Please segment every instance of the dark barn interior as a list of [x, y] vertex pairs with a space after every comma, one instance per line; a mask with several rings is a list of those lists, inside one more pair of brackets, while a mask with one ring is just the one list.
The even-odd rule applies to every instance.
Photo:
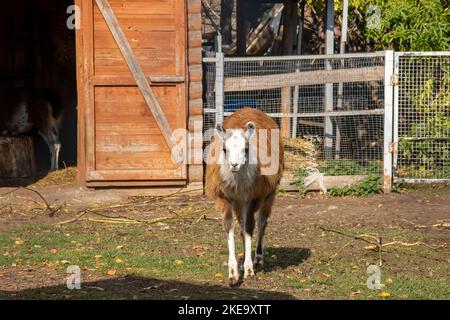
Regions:
[[[75, 30], [70, 30], [67, 26], [67, 19], [71, 16], [67, 12], [67, 8], [73, 4], [73, 0], [3, 0], [0, 15], [0, 91], [5, 91], [16, 88], [39, 89], [44, 88], [53, 90], [61, 99], [64, 109], [64, 118], [60, 130], [60, 137], [62, 145], [59, 164], [60, 167], [76, 165], [77, 151], [77, 113], [76, 108], [77, 102], [76, 79]], [[43, 139], [36, 134], [33, 134], [35, 152], [38, 172], [47, 172], [50, 162], [49, 150]]]

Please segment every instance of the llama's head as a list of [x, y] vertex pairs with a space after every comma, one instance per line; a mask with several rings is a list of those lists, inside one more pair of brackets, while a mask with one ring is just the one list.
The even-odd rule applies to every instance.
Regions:
[[254, 122], [248, 122], [245, 129], [224, 129], [221, 123], [216, 125], [216, 133], [222, 138], [223, 144], [223, 164], [229, 167], [230, 171], [237, 173], [241, 169], [242, 165], [249, 164], [256, 164], [256, 162], [252, 146], [251, 139], [254, 135], [256, 130]]

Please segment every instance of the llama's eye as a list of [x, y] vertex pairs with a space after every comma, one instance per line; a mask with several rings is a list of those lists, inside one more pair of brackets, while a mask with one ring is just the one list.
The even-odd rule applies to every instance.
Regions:
[[249, 147], [250, 146], [246, 145], [245, 150], [246, 153], [250, 152], [249, 151]]
[[226, 152], [226, 148], [224, 146], [223, 151], [225, 154]]

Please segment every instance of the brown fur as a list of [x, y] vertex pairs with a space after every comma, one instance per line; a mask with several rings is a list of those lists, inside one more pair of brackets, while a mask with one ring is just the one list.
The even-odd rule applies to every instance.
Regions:
[[[271, 138], [270, 129], [279, 129], [274, 120], [261, 111], [251, 108], [243, 108], [234, 113], [224, 121], [223, 125], [224, 129], [234, 129], [238, 128], [245, 129], [248, 122], [251, 121], [255, 124], [256, 129], [268, 129], [267, 139], [268, 153], [270, 155]], [[263, 199], [275, 191], [281, 179], [284, 168], [284, 149], [282, 139], [280, 136], [279, 147], [279, 152], [280, 156], [279, 163], [279, 169], [276, 175], [258, 175], [252, 189], [249, 193], [249, 200]], [[212, 199], [221, 198], [227, 199], [227, 195], [231, 193], [224, 185], [219, 171], [220, 165], [213, 163], [206, 166], [206, 182], [205, 189], [206, 195]], [[223, 142], [216, 135], [211, 143], [211, 156], [215, 156], [213, 153], [216, 148], [215, 144]], [[259, 139], [259, 135], [257, 131], [257, 139]], [[216, 150], [222, 150], [218, 146]]]
[[[241, 227], [241, 234], [244, 239], [244, 232], [252, 236], [255, 226], [255, 213], [259, 211], [258, 220], [258, 226], [259, 230], [258, 234], [255, 264], [263, 264], [263, 239], [268, 219], [270, 215], [275, 195], [276, 189], [281, 179], [284, 168], [284, 150], [281, 136], [279, 142], [279, 162], [278, 173], [271, 175], [261, 175], [261, 164], [258, 151], [258, 162], [255, 179], [252, 185], [246, 193], [239, 191], [239, 199], [236, 198], [236, 191], [224, 182], [220, 172], [220, 164], [213, 163], [209, 161], [206, 168], [206, 182], [205, 189], [207, 196], [214, 200], [217, 210], [223, 214], [224, 222], [224, 228], [227, 234], [232, 230], [234, 224], [233, 217], [233, 211]], [[278, 129], [277, 124], [268, 116], [264, 113], [258, 110], [250, 108], [244, 108], [236, 112], [225, 120], [223, 124], [223, 129], [246, 129], [249, 121], [254, 123], [256, 130], [256, 141], [259, 149], [259, 141], [260, 137], [258, 129], [268, 129], [266, 144], [260, 147], [267, 146], [268, 150], [262, 150], [263, 154], [271, 155], [271, 129]], [[222, 150], [223, 141], [216, 133], [211, 144], [209, 154], [210, 159], [216, 157], [215, 150]], [[234, 270], [230, 267], [230, 285], [236, 285], [236, 279], [234, 276]], [[247, 217], [244, 217], [242, 213], [242, 205], [248, 205]], [[251, 270], [250, 277], [253, 272]]]

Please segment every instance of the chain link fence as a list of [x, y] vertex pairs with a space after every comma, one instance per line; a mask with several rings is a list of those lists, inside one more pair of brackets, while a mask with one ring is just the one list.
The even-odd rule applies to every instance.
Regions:
[[394, 121], [394, 138], [397, 143], [397, 154], [394, 161], [394, 173], [396, 180], [405, 182], [450, 181], [450, 52], [436, 52], [416, 53], [396, 52], [395, 57], [395, 73], [397, 77], [397, 83], [395, 90], [394, 108], [395, 112]]
[[[240, 108], [247, 107], [256, 108], [265, 112], [277, 122], [284, 138], [286, 151], [286, 175], [294, 175], [314, 167], [324, 176], [338, 176], [382, 174], [383, 170], [384, 87], [385, 71], [385, 57], [384, 52], [357, 54], [300, 56], [224, 58], [220, 57], [204, 57], [204, 131], [214, 128], [216, 123]], [[204, 143], [209, 143], [207, 135]]]

